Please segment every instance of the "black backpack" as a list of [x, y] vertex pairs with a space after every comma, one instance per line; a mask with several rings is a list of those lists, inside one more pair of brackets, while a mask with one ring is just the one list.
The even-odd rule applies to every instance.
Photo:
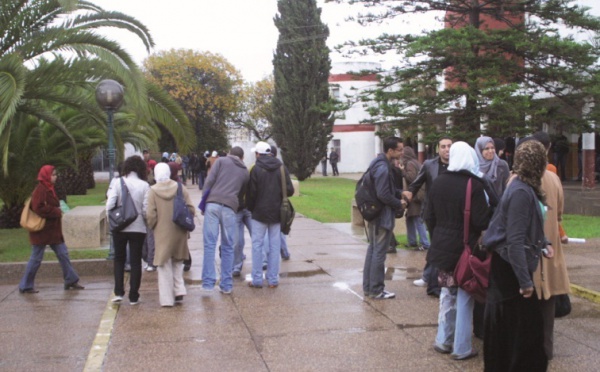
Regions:
[[361, 177], [357, 183], [355, 191], [355, 200], [359, 211], [365, 221], [371, 221], [378, 217], [384, 205], [377, 197], [373, 180], [370, 172], [371, 168], [369, 167]]

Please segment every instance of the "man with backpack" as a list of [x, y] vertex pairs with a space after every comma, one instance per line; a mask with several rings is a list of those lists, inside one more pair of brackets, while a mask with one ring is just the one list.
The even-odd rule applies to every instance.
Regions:
[[395, 298], [395, 294], [384, 290], [385, 263], [386, 253], [392, 239], [396, 212], [404, 207], [404, 203], [396, 192], [391, 161], [402, 158], [404, 146], [401, 138], [395, 137], [388, 137], [383, 142], [383, 153], [379, 154], [371, 163], [367, 172], [364, 177], [370, 177], [378, 201], [383, 204], [380, 213], [368, 223], [367, 234], [369, 244], [365, 260], [363, 275], [363, 289], [365, 297], [376, 299], [390, 299]]

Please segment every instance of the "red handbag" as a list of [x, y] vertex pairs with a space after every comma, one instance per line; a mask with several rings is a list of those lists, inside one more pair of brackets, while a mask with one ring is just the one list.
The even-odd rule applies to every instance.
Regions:
[[464, 245], [464, 249], [455, 268], [454, 275], [455, 280], [458, 286], [474, 297], [477, 302], [485, 302], [486, 294], [489, 282], [489, 275], [491, 264], [491, 254], [488, 252], [485, 259], [483, 261], [472, 254], [472, 250], [468, 242], [469, 232], [472, 186], [472, 181], [470, 177], [467, 184], [464, 215], [464, 236], [463, 241]]

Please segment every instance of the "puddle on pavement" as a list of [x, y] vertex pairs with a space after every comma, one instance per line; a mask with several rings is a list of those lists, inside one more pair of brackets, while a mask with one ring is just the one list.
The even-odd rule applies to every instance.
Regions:
[[385, 270], [385, 280], [406, 280], [419, 279], [421, 276], [418, 269], [413, 267], [387, 267]]
[[317, 269], [315, 270], [302, 271], [294, 272], [282, 272], [280, 273], [280, 277], [284, 278], [285, 277], [289, 278], [298, 277], [312, 277], [318, 275], [330, 275], [322, 269]]

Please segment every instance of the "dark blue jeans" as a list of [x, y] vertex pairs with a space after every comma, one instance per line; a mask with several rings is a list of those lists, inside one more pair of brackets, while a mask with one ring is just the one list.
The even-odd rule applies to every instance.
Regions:
[[[33, 289], [36, 274], [42, 262], [46, 245], [32, 245], [32, 252], [24, 274], [19, 285], [19, 289], [22, 290]], [[64, 282], [66, 284], [72, 284], [79, 281], [79, 277], [73, 268], [70, 261], [67, 248], [64, 243], [50, 245], [51, 249], [55, 252], [62, 269]]]

